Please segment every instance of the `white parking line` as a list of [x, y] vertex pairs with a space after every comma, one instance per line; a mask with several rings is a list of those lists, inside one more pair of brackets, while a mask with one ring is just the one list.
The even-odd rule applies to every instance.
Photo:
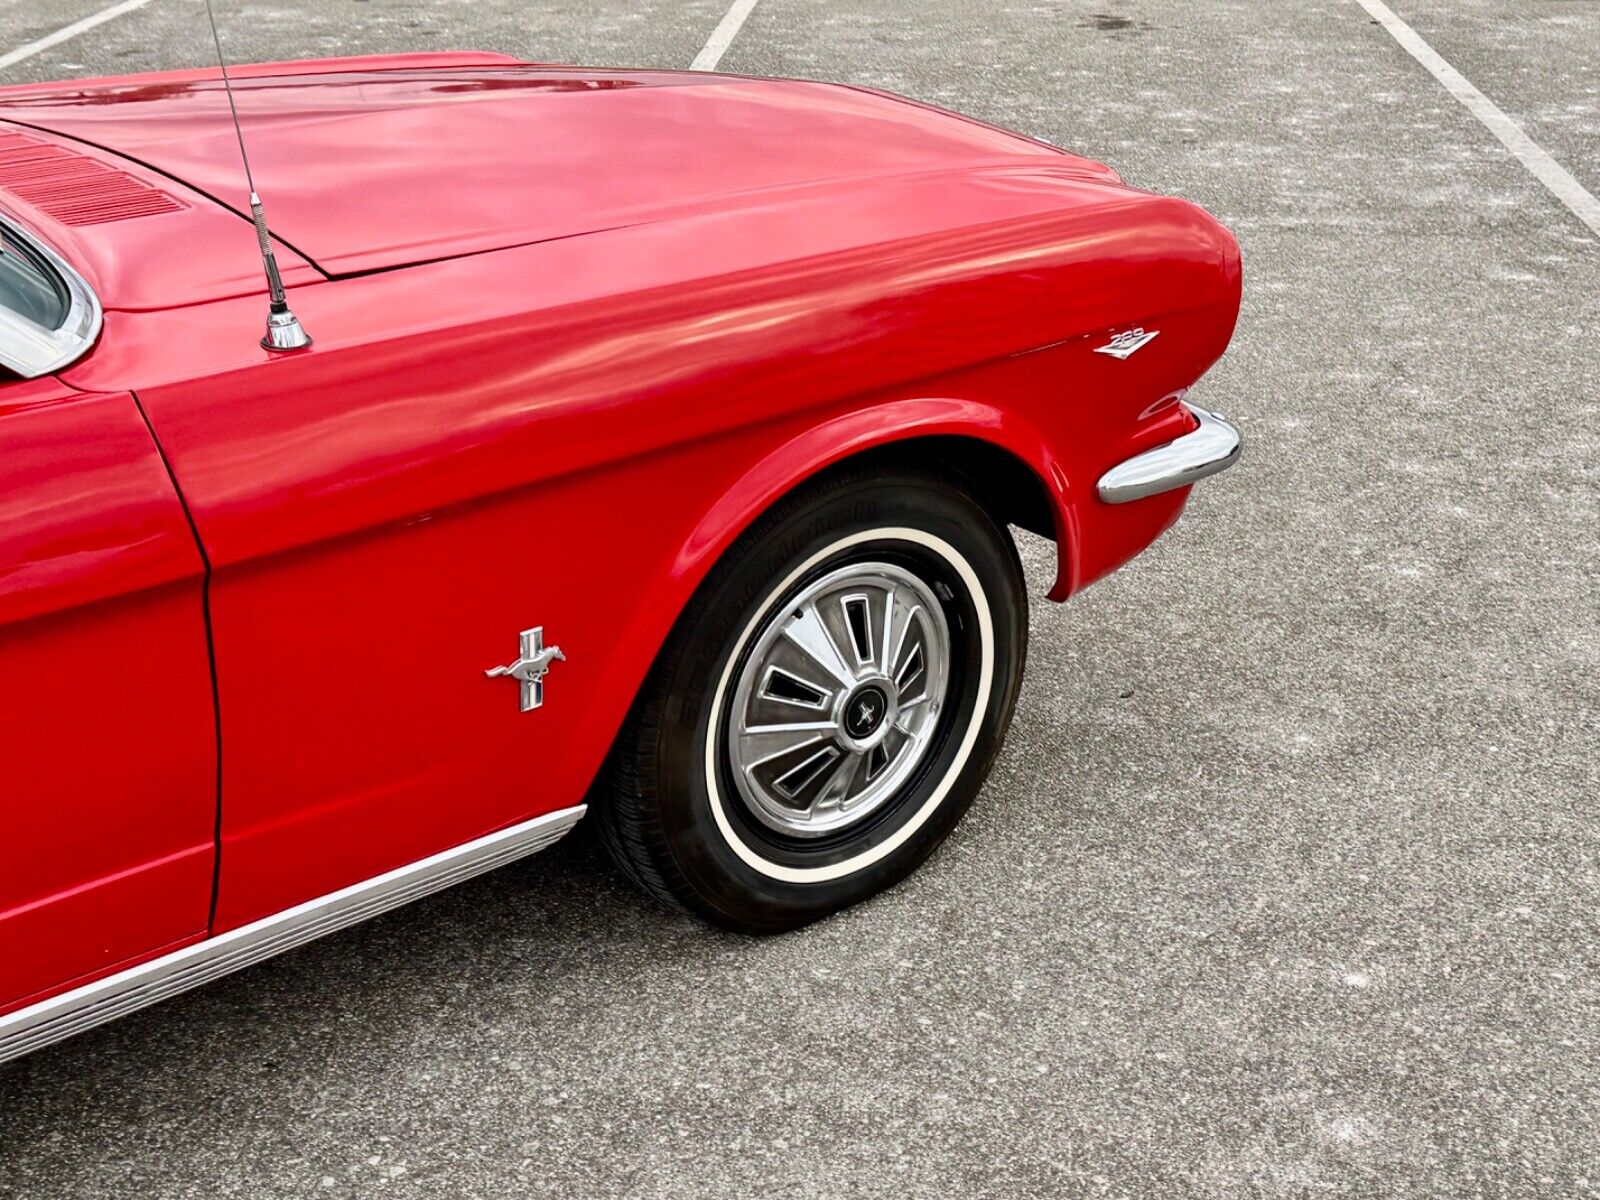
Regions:
[[1596, 236], [1600, 238], [1600, 201], [1563, 167], [1527, 135], [1520, 126], [1444, 59], [1419, 35], [1380, 0], [1356, 0], [1414, 58], [1422, 65], [1496, 137], [1547, 189], [1582, 221]]
[[68, 40], [99, 25], [149, 4], [152, 0], [124, 0], [118, 3], [66, 26], [37, 40], [0, 55], [0, 71]]
[[735, 0], [704, 46], [691, 63], [690, 70], [714, 71], [721, 58], [736, 36], [758, 0]]

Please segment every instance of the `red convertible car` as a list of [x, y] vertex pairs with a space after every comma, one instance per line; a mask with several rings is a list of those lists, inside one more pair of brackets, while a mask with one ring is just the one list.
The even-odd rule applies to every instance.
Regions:
[[[5, 770], [0, 843], [0, 1059], [20, 1054], [548, 845], [588, 812], [623, 871], [651, 895], [736, 931], [787, 930], [871, 895], [906, 875], [947, 836], [978, 789], [1004, 736], [1022, 678], [1028, 610], [1011, 524], [1054, 537], [1060, 557], [1050, 598], [1061, 600], [1135, 556], [1176, 519], [1192, 484], [1238, 456], [1238, 433], [1184, 396], [1228, 345], [1240, 301], [1240, 257], [1232, 236], [1195, 205], [1126, 186], [1110, 168], [991, 126], [859, 87], [690, 73], [551, 68], [480, 53], [263, 64], [233, 71], [239, 125], [271, 223], [258, 242], [227, 93], [216, 70], [3, 88], [0, 95], [0, 711]], [[269, 250], [288, 302], [263, 280]]]

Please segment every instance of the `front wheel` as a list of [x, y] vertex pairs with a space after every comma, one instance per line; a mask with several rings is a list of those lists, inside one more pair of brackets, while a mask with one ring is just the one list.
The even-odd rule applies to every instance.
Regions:
[[979, 789], [1009, 723], [1024, 667], [1027, 609], [1020, 566], [1007, 530], [953, 477], [897, 471], [840, 473], [785, 500], [740, 539], [695, 594], [651, 672], [608, 768], [608, 792], [597, 807], [602, 837], [625, 872], [650, 893], [725, 927], [753, 933], [790, 929], [872, 895], [902, 879], [948, 835]]

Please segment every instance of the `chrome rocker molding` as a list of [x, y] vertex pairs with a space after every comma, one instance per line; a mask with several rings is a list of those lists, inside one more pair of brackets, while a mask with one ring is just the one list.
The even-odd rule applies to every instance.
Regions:
[[1186, 486], [1224, 470], [1238, 460], [1242, 448], [1240, 432], [1219, 414], [1189, 404], [1190, 410], [1200, 422], [1198, 428], [1175, 440], [1135, 456], [1107, 471], [1098, 482], [1098, 497], [1108, 504], [1122, 504]]
[[22, 1055], [137, 1010], [542, 849], [559, 840], [587, 811], [581, 804], [524, 822], [297, 906], [0, 1017], [0, 1063]]

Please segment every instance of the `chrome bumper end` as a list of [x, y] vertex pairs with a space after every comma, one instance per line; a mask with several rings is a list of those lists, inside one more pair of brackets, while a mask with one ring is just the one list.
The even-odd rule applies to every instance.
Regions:
[[1241, 435], [1233, 425], [1219, 415], [1193, 405], [1187, 405], [1200, 422], [1198, 428], [1172, 441], [1137, 455], [1108, 470], [1098, 481], [1098, 498], [1109, 504], [1126, 503], [1186, 486], [1224, 470], [1238, 460], [1242, 447]]

